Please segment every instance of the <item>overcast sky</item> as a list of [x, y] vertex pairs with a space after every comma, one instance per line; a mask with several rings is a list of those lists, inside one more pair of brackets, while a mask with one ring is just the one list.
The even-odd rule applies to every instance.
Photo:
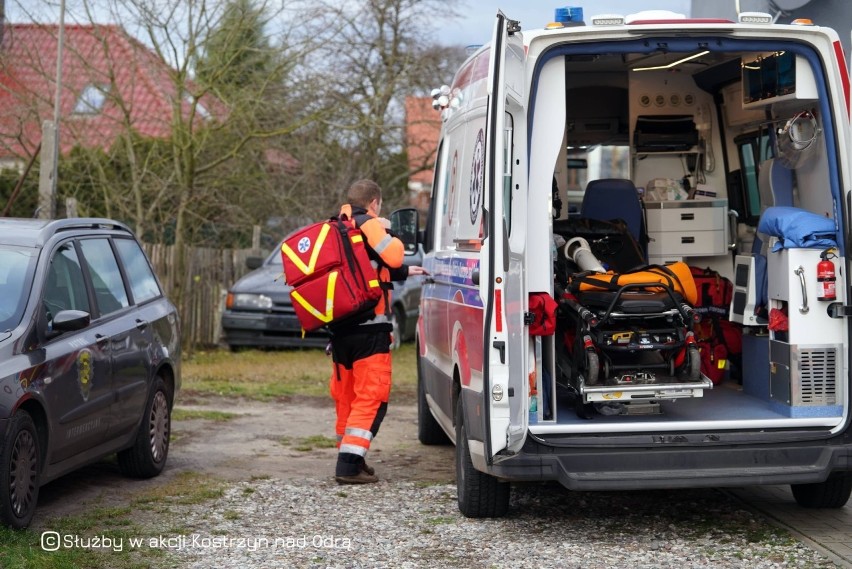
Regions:
[[[460, 15], [451, 21], [439, 24], [441, 28], [435, 34], [439, 42], [449, 45], [475, 45], [487, 43], [490, 39], [496, 13], [499, 8], [510, 18], [521, 22], [522, 29], [540, 29], [553, 20], [555, 8], [569, 6], [582, 8], [585, 20], [596, 14], [612, 13], [625, 15], [648, 9], [669, 10], [689, 15], [691, 0], [558, 0], [552, 2], [544, 0], [446, 0], [446, 5], [453, 8]], [[14, 22], [28, 21], [30, 15], [40, 21], [58, 20], [58, 10], [59, 0], [6, 0], [7, 17]], [[68, 22], [72, 22], [83, 13], [80, 8], [81, 0], [66, 0], [68, 8]], [[109, 21], [108, 17], [101, 15], [98, 21]], [[95, 14], [100, 14], [102, 10], [96, 10]]]
[[463, 2], [448, 1], [448, 5], [456, 4], [460, 17], [453, 22], [445, 24], [443, 29], [438, 32], [438, 38], [441, 43], [456, 45], [468, 45], [483, 44], [489, 42], [498, 8], [509, 18], [520, 21], [522, 29], [540, 29], [553, 20], [555, 8], [569, 6], [582, 7], [585, 19], [597, 14], [612, 13], [625, 15], [648, 9], [669, 10], [689, 15], [691, 0], [583, 0], [550, 2], [539, 0], [467, 0]]

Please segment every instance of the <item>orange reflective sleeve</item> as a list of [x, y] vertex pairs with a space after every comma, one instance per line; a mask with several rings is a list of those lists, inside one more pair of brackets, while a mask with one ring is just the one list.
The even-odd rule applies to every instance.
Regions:
[[386, 230], [380, 221], [376, 218], [371, 218], [360, 225], [359, 227], [367, 240], [367, 244], [379, 255], [385, 265], [391, 268], [398, 268], [403, 264], [404, 254], [404, 246], [401, 240], [390, 235]]

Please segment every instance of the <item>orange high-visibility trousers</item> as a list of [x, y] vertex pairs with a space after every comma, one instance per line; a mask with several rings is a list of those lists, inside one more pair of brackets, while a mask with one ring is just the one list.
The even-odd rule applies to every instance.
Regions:
[[338, 458], [335, 476], [352, 476], [358, 474], [372, 440], [376, 435], [386, 412], [391, 386], [391, 353], [376, 353], [352, 362], [351, 370], [341, 363], [333, 363], [334, 368], [330, 380], [330, 391], [336, 405], [337, 418], [335, 428], [338, 441]]

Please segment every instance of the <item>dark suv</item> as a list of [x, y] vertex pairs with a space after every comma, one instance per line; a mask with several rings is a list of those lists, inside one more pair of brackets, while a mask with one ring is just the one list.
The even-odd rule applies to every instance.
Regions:
[[15, 528], [27, 527], [34, 513], [40, 485], [117, 451], [120, 470], [133, 477], [150, 477], [161, 473], [168, 455], [172, 404], [180, 383], [180, 339], [176, 308], [165, 296], [145, 254], [129, 228], [118, 222], [102, 219], [25, 220], [0, 218], [0, 522]]

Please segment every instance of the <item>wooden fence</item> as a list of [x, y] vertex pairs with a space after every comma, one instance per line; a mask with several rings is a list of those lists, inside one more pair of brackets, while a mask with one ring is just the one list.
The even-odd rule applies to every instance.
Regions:
[[[185, 271], [179, 275], [177, 269], [177, 250], [175, 246], [142, 244], [167, 294], [178, 306], [181, 319], [182, 343], [187, 348], [218, 345], [220, 341], [221, 331], [221, 317], [228, 289], [234, 282], [249, 271], [246, 265], [246, 259], [251, 256], [261, 256], [267, 254], [259, 249], [220, 249], [184, 247]], [[183, 288], [183, 298], [179, 299], [178, 289]]]

